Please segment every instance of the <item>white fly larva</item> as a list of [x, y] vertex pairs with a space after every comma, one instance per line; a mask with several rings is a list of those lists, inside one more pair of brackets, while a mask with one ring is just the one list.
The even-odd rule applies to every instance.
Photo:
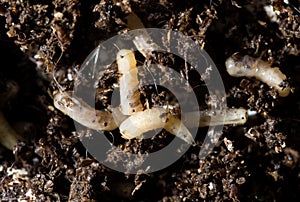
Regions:
[[120, 87], [120, 106], [121, 110], [124, 115], [130, 115], [136, 112], [144, 110], [143, 109], [143, 105], [141, 104], [140, 97], [140, 93], [138, 89], [139, 82], [138, 77], [138, 70], [136, 66], [136, 60], [133, 51], [123, 49], [118, 52], [117, 56], [117, 60], [118, 70], [121, 75], [119, 79]]
[[16, 144], [18, 140], [23, 140], [23, 139], [10, 125], [5, 118], [2, 112], [0, 110], [0, 143], [8, 149], [12, 150], [13, 148]]
[[[16, 145], [18, 139], [19, 140], [24, 140], [24, 138], [15, 131], [7, 121], [4, 116], [0, 108], [0, 141], [2, 145], [8, 149], [12, 150], [15, 145]], [[5, 104], [13, 97], [17, 94], [19, 90], [19, 86], [16, 82], [11, 80], [6, 82], [6, 88], [5, 92], [1, 93], [0, 96], [0, 107], [1, 108], [4, 108]]]
[[113, 116], [114, 120], [118, 127], [120, 126], [123, 121], [127, 118], [129, 117], [125, 115], [121, 112], [119, 107], [114, 107], [114, 108], [109, 106], [108, 109], [109, 110], [110, 110]]
[[112, 113], [108, 111], [104, 111], [96, 110], [90, 106], [82, 100], [73, 95], [69, 92], [57, 92], [54, 96], [54, 106], [65, 114], [67, 115], [82, 125], [95, 130], [105, 130], [103, 131], [113, 130], [117, 128], [118, 126], [113, 117]]
[[166, 130], [177, 137], [183, 140], [189, 144], [194, 145], [196, 144], [194, 140], [192, 135], [188, 129], [185, 125], [186, 124], [183, 124], [181, 120], [171, 115], [169, 115], [168, 118], [168, 120], [164, 126], [165, 131]]
[[133, 114], [128, 118], [122, 122], [119, 128], [121, 133], [124, 138], [129, 139], [135, 138], [139, 136], [148, 131], [154, 130], [159, 128], [163, 128], [172, 134], [190, 144], [195, 144], [192, 136], [188, 129], [181, 123], [181, 121], [170, 114], [165, 109], [161, 108], [154, 107], [154, 108], [144, 110], [144, 111], [137, 112]]
[[150, 55], [153, 51], [162, 50], [161, 47], [154, 42], [151, 37], [145, 29], [145, 27], [139, 17], [133, 12], [132, 12], [126, 17], [127, 21], [127, 25], [130, 29], [134, 30], [139, 33], [135, 35], [133, 39], [133, 42], [136, 47], [141, 54], [146, 58]]
[[159, 46], [152, 40], [150, 36], [145, 30], [141, 30], [139, 35], [135, 36], [133, 40], [134, 45], [135, 45], [140, 53], [146, 58], [154, 51], [162, 50], [160, 46]]
[[198, 112], [190, 112], [183, 114], [182, 119], [188, 128], [189, 127], [205, 127], [209, 126], [226, 125], [230, 124], [241, 125], [245, 123], [246, 123], [248, 117], [247, 112], [247, 110], [240, 108], [238, 109], [232, 108], [230, 109], [225, 109], [221, 110], [213, 111], [206, 110]]
[[258, 58], [254, 58], [247, 55], [241, 57], [236, 54], [234, 54], [226, 60], [226, 65], [227, 71], [231, 76], [238, 77], [254, 77], [259, 80], [276, 89], [281, 97], [285, 97], [289, 94], [291, 90], [287, 82], [286, 81], [286, 75], [281, 72], [278, 67], [272, 68], [269, 63], [265, 62]]
[[143, 111], [137, 112], [132, 115], [122, 122], [119, 128], [121, 133], [124, 138], [128, 139], [132, 139], [137, 137], [148, 131], [153, 130], [158, 128], [162, 128], [165, 124], [166, 120], [165, 120], [166, 112], [165, 110], [158, 108], [154, 108], [150, 109], [147, 109]]

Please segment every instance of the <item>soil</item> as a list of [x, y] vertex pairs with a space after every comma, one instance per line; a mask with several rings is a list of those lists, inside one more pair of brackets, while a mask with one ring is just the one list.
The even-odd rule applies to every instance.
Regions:
[[[300, 2], [295, 0], [209, 1], [125, 0], [105, 1], [53, 0], [38, 1], [30, 0], [0, 0], [0, 51], [1, 55], [0, 84], [0, 108], [10, 125], [25, 138], [19, 142], [12, 151], [0, 146], [0, 198], [4, 201], [26, 200], [41, 201], [209, 201], [298, 201], [300, 197], [300, 166], [299, 162], [300, 142], [300, 88]], [[65, 90], [73, 89], [81, 64], [92, 50], [102, 41], [121, 33], [125, 33], [130, 29], [126, 17], [133, 12], [138, 16], [146, 28], [155, 27], [179, 31], [188, 36], [206, 50], [215, 63], [223, 79], [227, 94], [227, 103], [229, 107], [243, 107], [258, 113], [250, 117], [246, 124], [240, 126], [226, 125], [222, 131], [214, 131], [221, 136], [212, 152], [205, 158], [198, 158], [199, 147], [192, 147], [177, 161], [169, 167], [153, 173], [147, 173], [142, 170], [136, 175], [120, 173], [104, 166], [89, 155], [78, 138], [73, 120], [58, 110], [53, 105], [53, 92], [59, 89], [58, 84]], [[287, 97], [279, 97], [276, 91], [265, 84], [252, 78], [234, 78], [227, 74], [224, 60], [236, 52], [269, 61], [271, 66], [278, 67], [287, 75], [292, 91]], [[147, 153], [163, 148], [174, 138], [165, 131], [151, 139], [142, 140], [138, 139], [128, 140], [121, 138], [117, 131], [113, 131], [114, 145], [125, 151]], [[106, 108], [110, 102], [109, 97], [118, 78], [116, 64], [112, 64], [106, 71], [100, 73], [95, 106], [100, 109]], [[165, 89], [159, 89], [159, 94], [152, 88], [142, 88], [142, 102], [150, 105], [165, 104], [172, 95]], [[170, 65], [184, 77], [188, 77], [190, 68], [186, 69], [184, 62], [173, 58], [169, 54], [157, 53], [150, 59], [157, 63]], [[214, 101], [213, 96], [205, 97], [205, 88], [194, 89], [198, 93], [200, 106], [204, 108], [213, 103], [218, 107], [222, 107], [222, 100]], [[199, 130], [196, 141], [199, 146], [204, 141], [200, 134], [208, 131], [206, 128]], [[189, 82], [196, 87], [204, 83], [191, 75]], [[9, 85], [12, 82], [16, 83], [15, 93], [9, 95]], [[209, 79], [209, 72], [201, 77]], [[268, 9], [274, 12], [266, 14]], [[137, 59], [143, 58], [140, 53]], [[107, 133], [107, 137], [113, 137]]]

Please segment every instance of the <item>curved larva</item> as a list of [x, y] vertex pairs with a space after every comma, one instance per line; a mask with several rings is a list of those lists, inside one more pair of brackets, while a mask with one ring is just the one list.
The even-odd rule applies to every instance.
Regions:
[[162, 50], [160, 46], [159, 46], [153, 41], [148, 33], [144, 30], [139, 30], [139, 35], [135, 36], [133, 40], [133, 42], [136, 47], [141, 54], [146, 58], [150, 55], [153, 51]]
[[188, 129], [182, 124], [180, 120], [169, 114], [165, 109], [161, 108], [150, 108], [152, 109], [147, 109], [143, 111], [137, 112], [132, 115], [124, 121], [122, 123], [119, 128], [121, 133], [124, 138], [129, 139], [135, 138], [139, 136], [148, 131], [153, 130], [160, 128], [165, 128], [169, 132], [180, 138], [186, 142], [190, 144], [195, 144], [192, 136]]
[[281, 97], [283, 97], [287, 96], [290, 92], [291, 88], [287, 85], [286, 80], [286, 75], [285, 75], [280, 71], [278, 67], [273, 68], [266, 62], [258, 58], [254, 58], [247, 55], [240, 57], [235, 54], [233, 56], [229, 57], [226, 61], [225, 66], [226, 64], [227, 71], [231, 76], [238, 77], [243, 77], [241, 76], [250, 77], [254, 77], [259, 80], [276, 89]]
[[205, 127], [209, 126], [226, 125], [230, 124], [241, 125], [245, 123], [246, 123], [248, 117], [247, 110], [246, 110], [242, 108], [237, 109], [231, 108], [232, 109], [228, 109], [218, 110], [213, 112], [208, 110], [197, 112], [190, 112], [183, 114], [182, 118], [187, 127]]
[[[17, 140], [24, 140], [24, 138], [15, 131], [7, 121], [4, 116], [1, 110], [0, 111], [0, 143], [5, 147], [8, 149], [12, 150], [15, 145], [17, 144]], [[16, 82], [11, 80], [12, 81], [7, 81], [6, 86], [6, 90], [4, 93], [0, 94], [0, 108], [4, 108], [5, 103], [17, 94], [19, 90], [19, 86]]]
[[169, 118], [169, 119], [167, 123], [165, 124], [164, 129], [173, 134], [177, 137], [183, 140], [189, 144], [195, 145], [196, 144], [194, 140], [192, 135], [188, 129], [181, 121], [181, 120], [171, 115], [167, 117]]
[[160, 108], [153, 108], [151, 109], [147, 109], [143, 111], [137, 112], [132, 115], [125, 120], [121, 124], [119, 128], [121, 133], [126, 139], [130, 139], [135, 138], [139, 136], [148, 131], [153, 130], [159, 128], [163, 128], [164, 124], [165, 126], [166, 118], [167, 114], [165, 110]]
[[95, 130], [113, 130], [117, 128], [118, 126], [116, 122], [114, 120], [112, 113], [108, 111], [104, 111], [96, 110], [90, 106], [82, 100], [81, 99], [74, 96], [69, 92], [58, 92], [58, 93], [54, 95], [54, 106], [68, 116], [82, 125]]
[[126, 17], [127, 21], [127, 26], [131, 29], [138, 33], [134, 35], [133, 42], [136, 47], [141, 54], [146, 58], [150, 55], [153, 51], [162, 50], [161, 47], [154, 42], [151, 37], [146, 30], [145, 27], [139, 17], [133, 12], [132, 12]]
[[16, 145], [18, 139], [19, 140], [23, 140], [23, 139], [10, 125], [5, 118], [2, 112], [0, 110], [0, 143], [8, 149], [12, 150], [15, 145]]
[[143, 107], [140, 100], [140, 94], [138, 90], [139, 81], [138, 78], [138, 70], [136, 66], [136, 62], [135, 57], [133, 51], [123, 49], [118, 52], [117, 56], [117, 60], [118, 70], [121, 75], [119, 79], [120, 85], [120, 106], [122, 113], [126, 115], [130, 115], [138, 111], [142, 111]]

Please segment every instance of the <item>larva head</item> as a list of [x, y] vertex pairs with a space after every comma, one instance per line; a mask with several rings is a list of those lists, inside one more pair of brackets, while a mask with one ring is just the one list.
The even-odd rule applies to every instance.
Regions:
[[288, 84], [284, 81], [277, 87], [276, 87], [278, 91], [279, 95], [279, 96], [284, 97], [288, 96], [291, 90], [292, 89], [288, 86], [290, 85]]
[[246, 123], [248, 118], [248, 115], [247, 110], [243, 109], [244, 108], [241, 108], [237, 109], [231, 109], [226, 111], [226, 119], [228, 120], [228, 124], [233, 124], [242, 125]]
[[243, 68], [244, 64], [243, 63], [237, 55], [234, 55], [230, 57], [226, 60], [225, 64], [226, 68], [226, 69], [229, 74], [229, 75], [233, 76], [238, 77], [243, 75]]
[[235, 112], [237, 116], [237, 124], [241, 124], [242, 125], [246, 123], [247, 122], [248, 116], [247, 110], [243, 109], [244, 108], [240, 108], [235, 110], [237, 111]]
[[134, 54], [134, 52], [130, 50], [125, 49], [121, 49], [117, 54], [117, 59], [116, 57], [118, 67], [118, 71], [123, 74], [127, 73], [132, 69], [136, 68], [136, 60]]
[[54, 103], [54, 106], [61, 111], [66, 114], [69, 114], [67, 113], [68, 111], [68, 107], [70, 107], [71, 100], [70, 95], [67, 94], [69, 93], [63, 92], [55, 92], [54, 95], [53, 99]]
[[128, 139], [132, 139], [137, 137], [143, 134], [144, 130], [143, 132], [139, 127], [135, 127], [135, 126], [132, 122], [130, 118], [130, 117], [128, 118], [124, 121], [123, 121], [119, 127], [120, 133], [121, 133], [123, 138]]

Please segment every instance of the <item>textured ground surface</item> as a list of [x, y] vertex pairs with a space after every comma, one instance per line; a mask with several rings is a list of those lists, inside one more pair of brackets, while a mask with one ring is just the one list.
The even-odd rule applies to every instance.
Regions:
[[[156, 1], [152, 0], [146, 1], [106, 1], [54, 0], [36, 1], [32, 0], [20, 1], [0, 0], [0, 99], [5, 100], [10, 82], [17, 82], [16, 94], [0, 104], [1, 110], [10, 124], [17, 130], [24, 134], [25, 141], [18, 144], [13, 153], [5, 148], [0, 148], [0, 196], [1, 200], [18, 199], [90, 201], [91, 200], [114, 201], [200, 201], [204, 199], [211, 201], [227, 200], [232, 201], [295, 201], [300, 198], [300, 167], [299, 163], [300, 141], [300, 103], [299, 99], [300, 67], [300, 6], [296, 0], [287, 3], [275, 0], [254, 2], [248, 1]], [[229, 126], [224, 128], [223, 133], [212, 153], [206, 159], [198, 159], [199, 147], [193, 147], [184, 156], [171, 166], [163, 170], [149, 174], [126, 175], [109, 169], [100, 164], [88, 155], [76, 135], [72, 120], [54, 108], [51, 96], [57, 85], [53, 81], [53, 74], [63, 88], [72, 89], [77, 72], [86, 56], [103, 40], [129, 29], [126, 17], [133, 11], [142, 21], [145, 27], [165, 28], [180, 31], [194, 40], [208, 52], [221, 73], [228, 96], [227, 101], [229, 106], [250, 108], [259, 112], [244, 125], [236, 127]], [[294, 92], [284, 98], [278, 97], [275, 91], [264, 84], [253, 79], [243, 78], [232, 78], [225, 72], [225, 59], [236, 52], [262, 58], [279, 67], [287, 76]], [[128, 141], [116, 136], [114, 144], [125, 151], [140, 152], [148, 152], [165, 146], [173, 136], [163, 133], [153, 139]], [[107, 107], [106, 96], [111, 94], [111, 85], [117, 81], [116, 66], [112, 65], [111, 69], [99, 75], [99, 87], [97, 97], [97, 108]], [[144, 88], [142, 100], [151, 100], [151, 89]], [[184, 75], [184, 63], [177, 62], [173, 67]], [[165, 91], [161, 90], [161, 94], [155, 98], [157, 102], [164, 102]], [[162, 54], [159, 61], [163, 63], [171, 62]], [[275, 12], [272, 17], [267, 15], [265, 8]], [[203, 140], [200, 133], [196, 140], [199, 145]], [[203, 100], [204, 104], [210, 101]]]

